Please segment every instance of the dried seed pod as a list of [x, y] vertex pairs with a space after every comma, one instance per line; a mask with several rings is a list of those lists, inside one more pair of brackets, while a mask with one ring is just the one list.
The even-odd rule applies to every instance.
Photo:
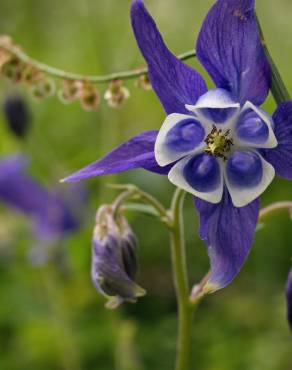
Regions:
[[15, 57], [11, 57], [13, 58], [8, 59], [8, 61], [2, 65], [1, 71], [3, 76], [4, 76], [12, 82], [14, 83], [18, 83], [20, 82], [22, 78], [22, 74], [25, 67], [25, 65], [22, 61]]
[[27, 85], [30, 86], [36, 84], [43, 79], [44, 79], [44, 74], [36, 68], [30, 65], [26, 65], [23, 70], [22, 72], [21, 81]]
[[110, 83], [108, 88], [106, 92], [105, 93], [104, 97], [107, 101], [108, 105], [113, 108], [118, 108], [122, 106], [126, 100], [130, 97], [130, 93], [128, 89], [127, 88], [123, 86], [123, 81], [121, 80], [115, 80]]
[[63, 80], [62, 83], [61, 88], [59, 91], [58, 95], [61, 101], [66, 104], [70, 103], [76, 100], [80, 97], [80, 92], [83, 85], [84, 84], [80, 81], [68, 80]]
[[0, 49], [0, 69], [1, 73], [2, 71], [3, 66], [7, 63], [12, 59], [12, 55], [10, 53], [3, 49]]
[[32, 85], [31, 92], [34, 98], [35, 97], [37, 99], [41, 99], [52, 96], [55, 94], [56, 88], [55, 82], [53, 79], [49, 78], [45, 78], [41, 79]]
[[137, 87], [142, 89], [146, 91], [148, 91], [152, 90], [152, 86], [148, 76], [147, 74], [144, 74], [137, 79], [136, 84]]
[[80, 89], [79, 96], [82, 108], [87, 111], [93, 111], [97, 109], [99, 105], [100, 101], [100, 94], [98, 90], [90, 83], [86, 82], [84, 82], [81, 87]]

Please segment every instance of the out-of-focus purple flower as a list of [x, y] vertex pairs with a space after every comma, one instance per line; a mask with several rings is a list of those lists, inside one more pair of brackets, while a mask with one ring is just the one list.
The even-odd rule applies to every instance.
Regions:
[[291, 331], [292, 329], [292, 269], [291, 269], [289, 274], [286, 288], [287, 304], [287, 310], [288, 320], [290, 325]]
[[29, 217], [33, 223], [35, 234], [38, 241], [44, 243], [53, 243], [71, 233], [75, 231], [78, 227], [78, 220], [72, 212], [69, 203], [66, 203], [56, 192], [50, 191], [35, 180], [26, 170], [27, 165], [27, 161], [23, 156], [16, 155], [0, 160], [0, 202], [2, 202], [7, 206], [17, 210]]
[[200, 218], [200, 236], [207, 243], [211, 264], [211, 273], [204, 292], [213, 292], [228, 285], [242, 268], [251, 248], [259, 213], [259, 197], [267, 188], [276, 174], [287, 179], [292, 179], [292, 101], [281, 104], [272, 117], [260, 108], [268, 96], [271, 79], [271, 70], [262, 45], [255, 16], [255, 0], [217, 0], [210, 10], [201, 28], [196, 47], [198, 58], [213, 79], [216, 88], [208, 91], [203, 78], [199, 73], [179, 60], [169, 51], [152, 18], [141, 0], [134, 0], [131, 9], [132, 24], [138, 45], [148, 65], [150, 82], [168, 115], [159, 131], [148, 131], [139, 134], [94, 163], [69, 176], [65, 181], [76, 181], [96, 176], [120, 172], [136, 168], [142, 168], [161, 174], [168, 174], [170, 182], [194, 195], [195, 204]]
[[125, 301], [135, 302], [137, 298], [144, 295], [145, 291], [135, 283], [137, 272], [137, 240], [127, 221], [123, 216], [119, 215], [114, 218], [112, 207], [108, 205], [101, 206], [97, 213], [92, 245], [92, 268], [91, 270], [92, 280], [97, 290], [102, 294], [111, 298], [107, 307], [113, 308]]
[[4, 107], [3, 107], [6, 120], [9, 128], [13, 134], [19, 138], [24, 138], [27, 134], [29, 130], [31, 121], [31, 116], [27, 104], [24, 99], [24, 98], [19, 95], [10, 95], [5, 98], [4, 103]]

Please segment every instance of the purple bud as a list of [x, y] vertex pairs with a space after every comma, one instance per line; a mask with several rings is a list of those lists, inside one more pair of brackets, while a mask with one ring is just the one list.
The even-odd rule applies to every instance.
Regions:
[[287, 304], [287, 309], [288, 319], [291, 330], [292, 330], [292, 270], [291, 268], [288, 278], [288, 280], [286, 288]]
[[12, 133], [19, 138], [24, 138], [28, 132], [30, 124], [30, 115], [26, 103], [22, 97], [14, 95], [16, 96], [9, 96], [5, 98], [4, 105], [4, 112], [8, 126]]
[[137, 241], [127, 221], [123, 216], [119, 215], [115, 219], [113, 213], [112, 206], [104, 205], [98, 210], [96, 218], [96, 226], [94, 230], [92, 250], [92, 269], [91, 273], [93, 282], [97, 290], [104, 295], [110, 297], [114, 297], [115, 306], [125, 301], [135, 302], [137, 298], [144, 295], [145, 291], [135, 283], [137, 271]]

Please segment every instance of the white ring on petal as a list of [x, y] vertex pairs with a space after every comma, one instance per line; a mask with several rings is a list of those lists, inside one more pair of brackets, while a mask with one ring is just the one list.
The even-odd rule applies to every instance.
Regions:
[[236, 126], [234, 129], [233, 134], [234, 144], [237, 146], [243, 147], [262, 148], [274, 148], [278, 146], [278, 142], [274, 133], [273, 128], [273, 121], [271, 117], [265, 112], [262, 109], [258, 108], [252, 103], [248, 101], [249, 102], [246, 102], [242, 109], [240, 113], [241, 114], [245, 111], [250, 109], [256, 113], [262, 121], [266, 123], [267, 126], [269, 131], [269, 135], [268, 140], [264, 143], [260, 143], [258, 144], [247, 141], [249, 140], [244, 140], [240, 138], [236, 135]]
[[[186, 109], [194, 113], [200, 120], [200, 121], [212, 126], [212, 125], [217, 124], [221, 127], [227, 127], [225, 126], [231, 127], [234, 122], [235, 117], [239, 112], [240, 108], [240, 104], [233, 101], [230, 95], [227, 91], [223, 89], [218, 88], [208, 91], [205, 95], [201, 96], [195, 105], [185, 105]], [[201, 109], [225, 109], [234, 108], [235, 112], [229, 117], [225, 123], [219, 123], [207, 118], [203, 113], [202, 115]]]
[[[204, 141], [209, 132], [208, 131], [209, 128], [204, 126], [196, 117], [192, 115], [187, 115], [174, 113], [167, 116], [158, 134], [155, 144], [154, 152], [157, 163], [162, 167], [174, 162], [190, 154], [194, 154], [199, 153], [203, 151], [206, 145]], [[183, 152], [177, 152], [172, 150], [165, 144], [165, 140], [167, 135], [171, 129], [173, 129], [176, 125], [185, 120], [189, 120], [190, 119], [199, 122], [205, 131], [205, 135], [203, 139], [201, 144], [189, 151]]]
[[250, 188], [241, 188], [232, 185], [228, 179], [227, 171], [227, 167], [225, 163], [224, 170], [224, 176], [225, 182], [231, 197], [233, 205], [239, 208], [245, 206], [250, 203], [256, 199], [266, 190], [273, 180], [275, 176], [275, 171], [274, 167], [261, 156], [257, 151], [252, 151], [261, 159], [263, 171], [262, 179], [260, 183], [254, 187]]
[[224, 186], [224, 179], [222, 166], [220, 161], [218, 161], [220, 168], [220, 181], [218, 187], [215, 191], [209, 192], [201, 192], [197, 191], [188, 183], [184, 177], [184, 168], [188, 161], [192, 159], [193, 155], [191, 155], [179, 161], [170, 171], [168, 175], [168, 179], [175, 185], [180, 188], [190, 193], [199, 198], [212, 203], [216, 204], [220, 202], [222, 198], [223, 194]]

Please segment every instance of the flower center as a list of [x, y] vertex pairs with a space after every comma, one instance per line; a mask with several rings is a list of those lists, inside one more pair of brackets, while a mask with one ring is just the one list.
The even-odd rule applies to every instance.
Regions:
[[222, 129], [218, 129], [214, 124], [211, 133], [206, 137], [205, 142], [207, 146], [205, 150], [205, 152], [213, 156], [221, 158], [225, 160], [227, 160], [226, 154], [228, 153], [233, 145], [233, 141], [230, 137], [230, 130], [228, 129], [224, 133]]

